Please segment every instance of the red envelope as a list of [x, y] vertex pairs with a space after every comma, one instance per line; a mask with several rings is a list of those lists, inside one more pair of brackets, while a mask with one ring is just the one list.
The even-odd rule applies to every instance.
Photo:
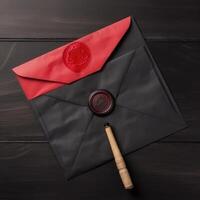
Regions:
[[124, 19], [90, 34], [87, 35], [73, 42], [56, 49], [29, 61], [13, 69], [17, 76], [17, 77], [26, 96], [29, 100], [48, 92], [61, 86], [65, 84], [69, 84], [80, 79], [100, 70], [115, 48], [129, 28], [131, 19], [132, 18], [128, 17]]

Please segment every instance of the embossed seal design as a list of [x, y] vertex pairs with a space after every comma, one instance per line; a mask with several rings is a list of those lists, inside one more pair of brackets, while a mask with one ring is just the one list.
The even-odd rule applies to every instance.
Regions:
[[90, 56], [90, 51], [86, 44], [85, 44], [81, 42], [75, 42], [66, 47], [66, 48], [64, 51], [63, 56], [64, 62], [67, 67], [73, 71], [77, 73], [80, 72], [87, 67], [88, 62], [89, 64]]
[[89, 99], [89, 107], [92, 112], [97, 115], [106, 115], [112, 112], [114, 107], [114, 99], [112, 95], [109, 91], [100, 89], [102, 90], [96, 90], [90, 94]]

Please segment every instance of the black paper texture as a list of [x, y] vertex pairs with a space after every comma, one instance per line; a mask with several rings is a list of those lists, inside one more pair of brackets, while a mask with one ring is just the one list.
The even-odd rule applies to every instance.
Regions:
[[[67, 179], [74, 177], [92, 169], [114, 158], [111, 151], [104, 129], [104, 124], [109, 122], [115, 130], [115, 134], [121, 150], [124, 155], [173, 133], [185, 127], [185, 123], [175, 102], [167, 87], [149, 50], [133, 18], [130, 28], [109, 59], [101, 71], [84, 78], [71, 84], [63, 86], [46, 94], [32, 100], [31, 104], [34, 109], [52, 148], [61, 165], [64, 169]], [[90, 110], [88, 106], [88, 99], [90, 94], [97, 89], [105, 89], [112, 93], [116, 102], [115, 110], [107, 116], [101, 117], [94, 115]]]

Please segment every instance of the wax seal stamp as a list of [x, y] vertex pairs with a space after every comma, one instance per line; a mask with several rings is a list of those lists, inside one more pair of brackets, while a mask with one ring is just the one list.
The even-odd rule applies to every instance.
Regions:
[[81, 42], [74, 42], [67, 46], [65, 50], [64, 49], [63, 58], [64, 62], [67, 67], [71, 70], [77, 73], [80, 72], [87, 67], [88, 62], [89, 64], [90, 56], [90, 51], [86, 44], [85, 44]]
[[114, 99], [112, 95], [109, 91], [105, 90], [95, 90], [94, 93], [93, 91], [89, 97], [89, 107], [94, 114], [99, 115], [104, 115], [108, 114], [112, 112], [114, 107]]

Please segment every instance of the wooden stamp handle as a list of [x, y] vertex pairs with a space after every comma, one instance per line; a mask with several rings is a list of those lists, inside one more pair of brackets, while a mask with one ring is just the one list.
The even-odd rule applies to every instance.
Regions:
[[134, 187], [128, 170], [127, 170], [125, 162], [114, 136], [113, 132], [110, 126], [109, 125], [105, 125], [105, 131], [108, 138], [108, 139], [115, 161], [117, 167], [122, 181], [125, 188], [126, 189], [132, 189]]

